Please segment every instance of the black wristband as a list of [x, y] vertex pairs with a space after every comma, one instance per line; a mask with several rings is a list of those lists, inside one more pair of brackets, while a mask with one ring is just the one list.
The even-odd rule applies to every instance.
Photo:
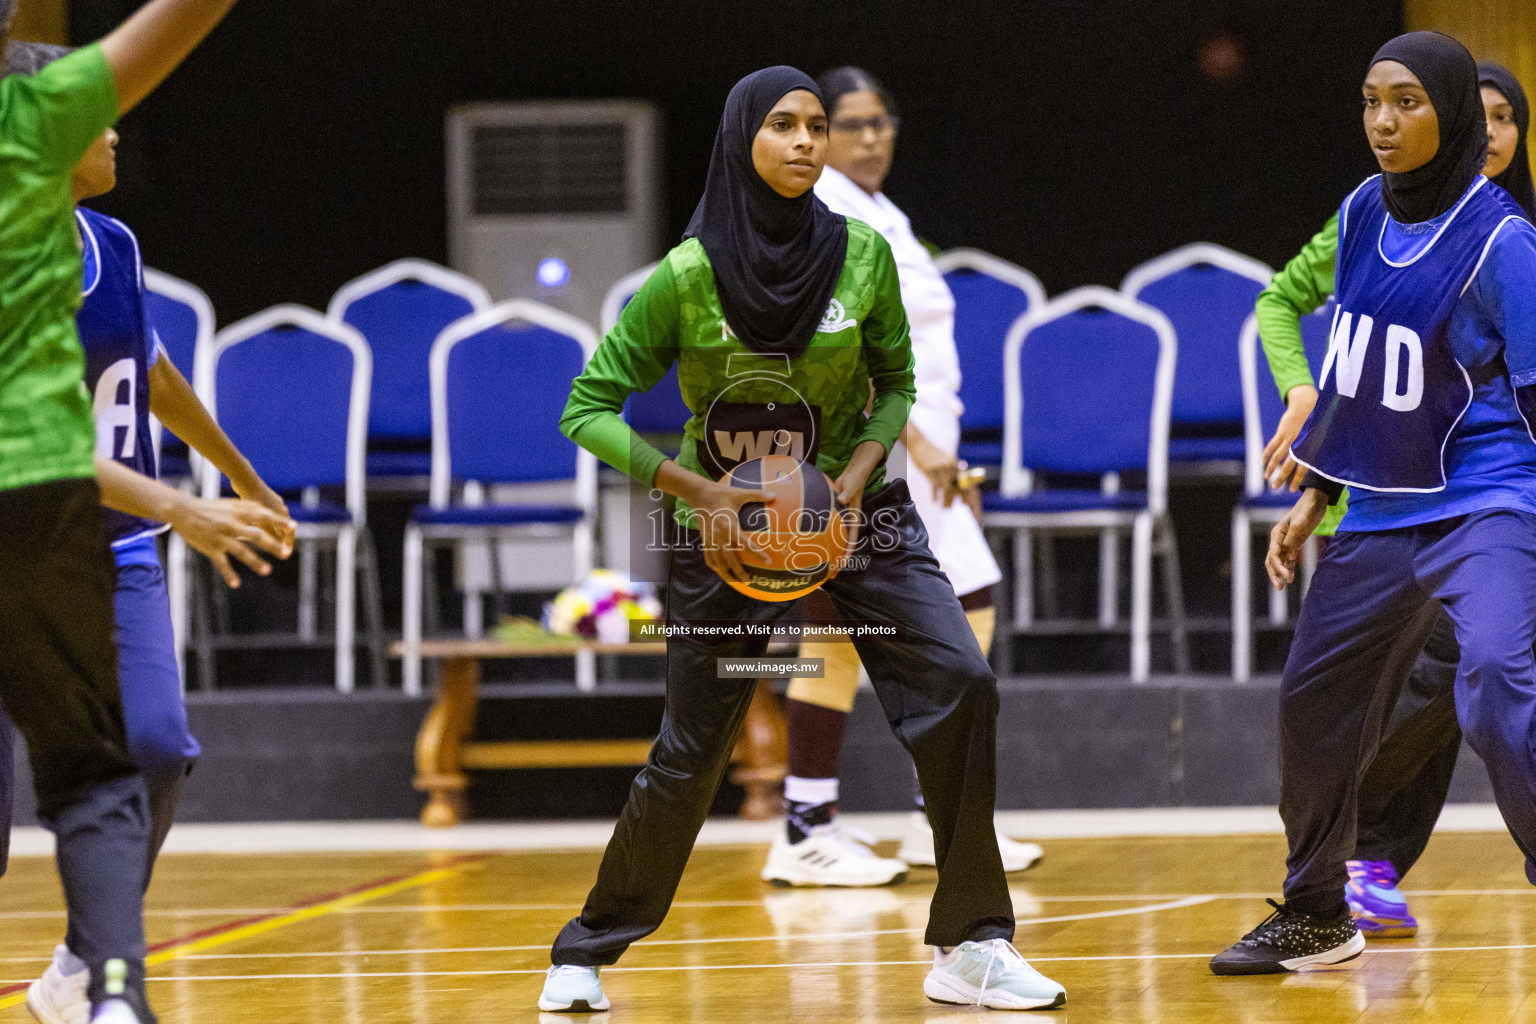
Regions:
[[1308, 470], [1302, 481], [1302, 489], [1314, 488], [1323, 492], [1327, 498], [1330, 506], [1337, 503], [1344, 489], [1344, 484], [1325, 477], [1313, 470]]

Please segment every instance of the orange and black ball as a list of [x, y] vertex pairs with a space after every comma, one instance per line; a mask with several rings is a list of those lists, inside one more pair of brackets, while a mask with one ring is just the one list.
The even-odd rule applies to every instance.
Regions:
[[787, 455], [773, 455], [742, 462], [720, 481], [739, 488], [764, 490], [772, 496], [769, 502], [749, 502], [740, 508], [739, 521], [743, 545], [737, 557], [751, 578], [750, 584], [727, 580], [739, 592], [764, 601], [790, 601], [806, 595], [837, 574], [849, 551], [850, 530], [845, 517], [847, 510], [837, 498], [832, 479], [812, 465], [805, 464]]

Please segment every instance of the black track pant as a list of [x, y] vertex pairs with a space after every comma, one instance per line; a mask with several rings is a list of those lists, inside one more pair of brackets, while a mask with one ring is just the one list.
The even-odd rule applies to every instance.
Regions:
[[148, 837], [147, 797], [144, 783], [129, 752], [117, 679], [113, 626], [114, 565], [103, 530], [98, 487], [93, 479], [74, 479], [0, 491], [0, 701], [26, 741], [41, 820], [56, 834], [58, 864], [68, 907], [69, 947], [91, 967], [91, 998], [98, 1002], [104, 997], [104, 966], [109, 959], [123, 959], [129, 967], [128, 998], [146, 1024], [154, 1023], [143, 1001], [143, 956], [142, 895]]
[[[938, 878], [925, 938], [930, 945], [1013, 937], [1014, 917], [992, 823], [995, 798], [995, 729], [998, 701], [996, 682], [948, 580], [929, 551], [926, 533], [901, 480], [865, 498], [867, 525], [861, 532], [851, 566], [823, 586], [846, 621], [897, 621], [905, 627], [905, 640], [854, 640], [894, 732], [914, 758], [934, 833]], [[668, 644], [666, 712], [648, 763], [636, 778], [582, 913], [565, 925], [552, 947], [552, 963], [601, 967], [616, 962], [627, 947], [661, 925], [723, 775], [755, 686], [755, 679], [717, 678], [717, 657], [761, 657], [767, 640], [715, 642], [673, 638]], [[794, 604], [757, 601], [733, 590], [707, 566], [691, 533], [672, 556], [668, 596], [668, 621], [721, 620], [768, 623], [783, 617]], [[869, 563], [859, 569], [856, 559], [867, 554]]]
[[1402, 879], [1423, 853], [1446, 799], [1463, 739], [1455, 708], [1455, 682], [1460, 655], [1453, 620], [1442, 611], [1393, 709], [1377, 752], [1360, 785], [1356, 860], [1388, 860]]

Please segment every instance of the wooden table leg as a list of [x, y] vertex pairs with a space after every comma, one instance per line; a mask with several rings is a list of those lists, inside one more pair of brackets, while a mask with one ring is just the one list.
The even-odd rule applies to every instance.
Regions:
[[477, 658], [447, 658], [443, 665], [442, 679], [435, 702], [428, 714], [418, 735], [415, 748], [416, 770], [415, 787], [430, 794], [422, 814], [422, 823], [429, 827], [445, 827], [458, 824], [464, 815], [467, 780], [461, 761], [461, 745], [473, 730], [480, 678], [480, 663]]
[[775, 817], [782, 813], [782, 797], [780, 786], [787, 773], [787, 724], [779, 701], [767, 680], [759, 680], [733, 755], [734, 767], [730, 775], [731, 781], [746, 788], [746, 796], [739, 815], [746, 820], [763, 820]]

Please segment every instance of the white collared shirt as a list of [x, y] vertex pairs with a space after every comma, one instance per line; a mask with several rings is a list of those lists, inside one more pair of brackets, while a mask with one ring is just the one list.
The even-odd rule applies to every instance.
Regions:
[[902, 299], [909, 320], [915, 368], [916, 400], [911, 414], [915, 426], [931, 441], [951, 451], [958, 440], [958, 418], [964, 408], [957, 394], [962, 380], [954, 336], [954, 298], [932, 258], [912, 232], [908, 218], [882, 193], [871, 196], [842, 173], [827, 165], [815, 187], [815, 193], [832, 211], [866, 222], [888, 241], [896, 262]]

